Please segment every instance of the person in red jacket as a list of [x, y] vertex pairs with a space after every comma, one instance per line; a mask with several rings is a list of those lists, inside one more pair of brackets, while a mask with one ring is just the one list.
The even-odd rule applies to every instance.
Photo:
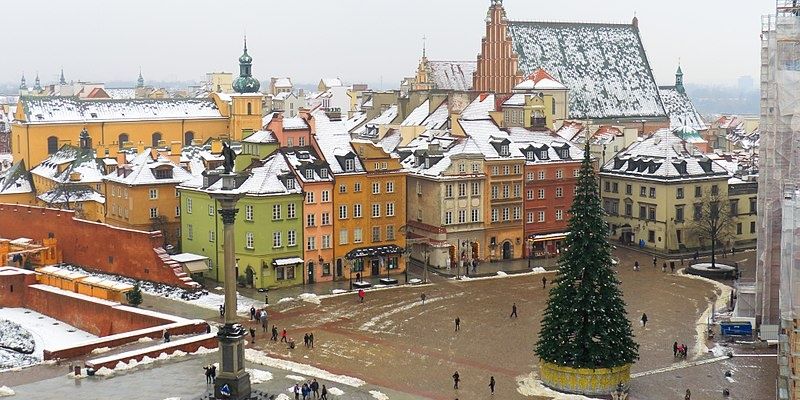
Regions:
[[359, 289], [358, 293], [358, 297], [359, 297], [361, 303], [363, 303], [365, 298], [365, 293], [364, 289]]

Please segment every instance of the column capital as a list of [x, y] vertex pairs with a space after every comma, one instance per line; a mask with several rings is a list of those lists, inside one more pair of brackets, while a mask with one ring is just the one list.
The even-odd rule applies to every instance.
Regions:
[[234, 224], [235, 220], [235, 217], [239, 210], [238, 208], [222, 208], [217, 211], [222, 216], [223, 224], [226, 225]]

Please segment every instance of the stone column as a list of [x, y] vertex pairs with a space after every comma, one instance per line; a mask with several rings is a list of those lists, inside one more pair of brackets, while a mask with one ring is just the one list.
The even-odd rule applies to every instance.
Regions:
[[226, 386], [230, 399], [239, 400], [249, 399], [251, 394], [251, 387], [249, 375], [245, 370], [244, 359], [244, 339], [246, 335], [246, 329], [240, 324], [236, 323], [237, 298], [236, 291], [237, 280], [236, 271], [234, 223], [237, 210], [235, 206], [239, 196], [225, 191], [233, 189], [233, 176], [224, 176], [223, 181], [223, 191], [211, 197], [220, 202], [221, 207], [218, 211], [223, 221], [224, 276], [225, 306], [224, 326], [218, 332], [219, 347], [221, 358], [220, 369], [215, 382], [214, 391], [216, 398], [226, 398], [221, 394]]

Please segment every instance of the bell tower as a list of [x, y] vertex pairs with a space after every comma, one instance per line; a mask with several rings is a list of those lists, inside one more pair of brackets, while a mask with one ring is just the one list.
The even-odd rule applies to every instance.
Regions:
[[486, 23], [486, 32], [481, 44], [481, 52], [477, 57], [477, 68], [473, 77], [473, 90], [480, 91], [502, 93], [510, 93], [515, 85], [523, 80], [523, 76], [518, 67], [518, 58], [512, 47], [512, 41], [508, 34], [508, 23], [502, 0], [491, 0], [491, 4], [487, 14]]

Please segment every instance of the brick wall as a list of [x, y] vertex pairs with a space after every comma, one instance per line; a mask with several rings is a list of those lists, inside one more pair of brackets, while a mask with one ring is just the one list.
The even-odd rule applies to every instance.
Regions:
[[11, 205], [0, 203], [0, 237], [9, 238], [27, 237], [40, 241], [52, 233], [58, 241], [58, 246], [63, 255], [64, 262], [82, 266], [88, 269], [181, 287], [194, 288], [195, 282], [188, 280], [180, 270], [180, 266], [170, 262], [162, 248], [163, 238], [159, 232], [146, 232], [115, 227], [108, 225], [74, 218], [74, 212], [40, 207]]

